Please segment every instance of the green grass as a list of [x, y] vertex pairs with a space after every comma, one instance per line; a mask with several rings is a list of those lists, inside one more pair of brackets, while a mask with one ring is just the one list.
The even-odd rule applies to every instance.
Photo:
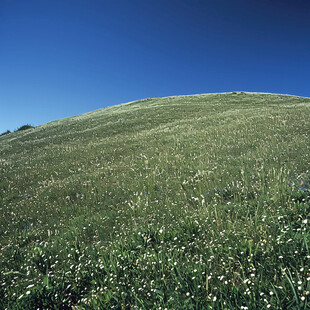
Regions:
[[0, 309], [284, 309], [310, 309], [310, 253], [309, 249], [310, 181], [310, 99], [284, 95], [241, 93], [225, 93], [148, 99], [112, 107], [49, 123], [29, 130], [16, 132], [0, 137]]

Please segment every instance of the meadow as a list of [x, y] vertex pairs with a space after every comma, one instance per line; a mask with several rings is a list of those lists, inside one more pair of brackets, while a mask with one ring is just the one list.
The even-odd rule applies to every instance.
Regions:
[[310, 99], [285, 95], [237, 92], [231, 93], [151, 98], [111, 107], [0, 136], [0, 309], [244, 309], [310, 309], [310, 252], [309, 248], [310, 180]]

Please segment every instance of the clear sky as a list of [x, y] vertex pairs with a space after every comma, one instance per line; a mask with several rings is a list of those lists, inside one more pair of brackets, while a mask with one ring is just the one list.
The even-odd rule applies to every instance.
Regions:
[[310, 97], [310, 0], [115, 0], [0, 0], [0, 133], [8, 129], [12, 131], [25, 124], [39, 125], [54, 120], [80, 114], [101, 108], [143, 98], [218, 92], [242, 91], [282, 93]]

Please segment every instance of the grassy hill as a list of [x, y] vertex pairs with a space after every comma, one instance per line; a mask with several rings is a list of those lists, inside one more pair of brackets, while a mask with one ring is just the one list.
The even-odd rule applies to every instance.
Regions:
[[29, 130], [11, 133], [0, 137], [0, 308], [15, 309], [255, 309], [310, 309], [309, 195], [310, 181], [310, 99], [292, 96], [254, 93], [225, 93], [148, 99], [107, 108], [77, 116], [48, 123]]

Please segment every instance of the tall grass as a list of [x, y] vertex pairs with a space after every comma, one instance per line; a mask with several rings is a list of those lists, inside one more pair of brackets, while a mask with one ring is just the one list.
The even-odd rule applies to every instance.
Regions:
[[310, 100], [291, 96], [237, 93], [149, 99], [105, 109], [39, 126], [30, 131], [16, 132], [0, 137], [0, 232], [0, 267], [1, 275], [0, 304], [3, 309], [245, 309], [308, 309], [310, 304], [309, 244], [310, 182], [309, 164]]

